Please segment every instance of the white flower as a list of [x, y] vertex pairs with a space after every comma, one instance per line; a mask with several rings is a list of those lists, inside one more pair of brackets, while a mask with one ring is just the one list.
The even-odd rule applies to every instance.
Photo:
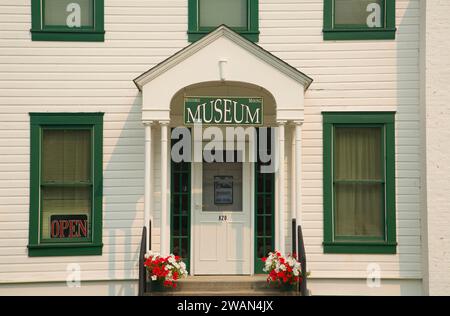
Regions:
[[156, 275], [152, 275], [154, 276], [151, 276], [151, 280], [156, 281], [157, 280], [157, 276]]
[[286, 267], [283, 263], [282, 265], [281, 263], [280, 268], [282, 271], [286, 271]]

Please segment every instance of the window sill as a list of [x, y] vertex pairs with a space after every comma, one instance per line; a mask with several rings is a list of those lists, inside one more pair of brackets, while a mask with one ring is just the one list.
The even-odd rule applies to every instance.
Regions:
[[375, 242], [332, 242], [324, 242], [323, 245], [325, 254], [329, 253], [330, 254], [396, 254], [397, 243], [388, 242], [383, 243]]
[[98, 32], [94, 31], [79, 31], [75, 32], [65, 31], [51, 31], [35, 30], [31, 30], [32, 41], [58, 41], [81, 42], [104, 42], [104, 37], [105, 31]]
[[350, 29], [346, 30], [334, 29], [323, 29], [323, 39], [326, 40], [394, 40], [396, 35], [396, 29], [394, 28], [392, 29], [382, 29], [372, 30], [364, 29], [358, 30]]
[[62, 256], [85, 256], [102, 255], [102, 250], [103, 244], [42, 244], [38, 245], [28, 245], [28, 253], [29, 257], [39, 257]]
[[[259, 42], [259, 31], [235, 31], [239, 34], [250, 41], [255, 42]], [[210, 32], [211, 31], [188, 31], [188, 41], [190, 42], [194, 42], [200, 39]]]

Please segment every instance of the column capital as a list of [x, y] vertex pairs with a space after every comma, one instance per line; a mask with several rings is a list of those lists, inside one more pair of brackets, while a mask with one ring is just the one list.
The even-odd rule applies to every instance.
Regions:
[[304, 123], [304, 121], [300, 120], [296, 120], [292, 121], [292, 124], [296, 126], [302, 126]]
[[287, 121], [288, 120], [277, 120], [277, 124], [280, 126], [281, 124], [282, 126], [286, 125]]
[[141, 123], [145, 126], [151, 126], [153, 123], [153, 121], [144, 121]]
[[170, 121], [166, 120], [162, 120], [164, 121], [159, 121], [159, 124], [163, 126], [165, 126], [169, 125]]

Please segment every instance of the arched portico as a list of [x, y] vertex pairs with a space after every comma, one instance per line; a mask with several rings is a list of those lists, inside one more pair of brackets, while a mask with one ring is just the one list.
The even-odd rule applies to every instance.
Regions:
[[[232, 95], [236, 92], [240, 96], [261, 96], [269, 105], [269, 112], [263, 114], [271, 118], [269, 126], [277, 126], [277, 155], [284, 160], [285, 136], [285, 125], [289, 123], [295, 124], [295, 165], [296, 179], [294, 185], [296, 193], [301, 191], [301, 126], [303, 121], [304, 93], [313, 80], [255, 44], [248, 41], [225, 26], [221, 26], [200, 40], [190, 45], [135, 79], [136, 84], [143, 94], [142, 119], [145, 126], [145, 197], [144, 201], [145, 217], [145, 225], [149, 224], [150, 214], [152, 180], [150, 168], [152, 159], [151, 140], [152, 126], [159, 126], [161, 133], [161, 227], [161, 254], [168, 254], [170, 250], [169, 233], [170, 232], [168, 207], [169, 203], [169, 192], [168, 169], [170, 162], [168, 155], [168, 130], [178, 114], [173, 109], [173, 104], [181, 104], [182, 96], [198, 91], [197, 95]], [[277, 249], [284, 251], [286, 214], [285, 205], [285, 165], [281, 163], [277, 172], [277, 186], [276, 209], [277, 216], [275, 245]], [[297, 199], [294, 207], [289, 213], [300, 222], [301, 210], [301, 200]]]

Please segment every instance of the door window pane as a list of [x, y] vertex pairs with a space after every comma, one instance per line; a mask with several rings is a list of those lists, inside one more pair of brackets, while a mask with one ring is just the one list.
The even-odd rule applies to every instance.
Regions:
[[247, 22], [248, 17], [247, 8], [247, 0], [199, 0], [199, 21], [200, 27], [216, 27], [222, 24], [224, 24], [230, 27], [241, 27], [246, 28], [248, 23]]
[[242, 212], [242, 176], [243, 168], [242, 163], [224, 163], [215, 162], [211, 163], [203, 163], [203, 206], [202, 210], [205, 212]]

